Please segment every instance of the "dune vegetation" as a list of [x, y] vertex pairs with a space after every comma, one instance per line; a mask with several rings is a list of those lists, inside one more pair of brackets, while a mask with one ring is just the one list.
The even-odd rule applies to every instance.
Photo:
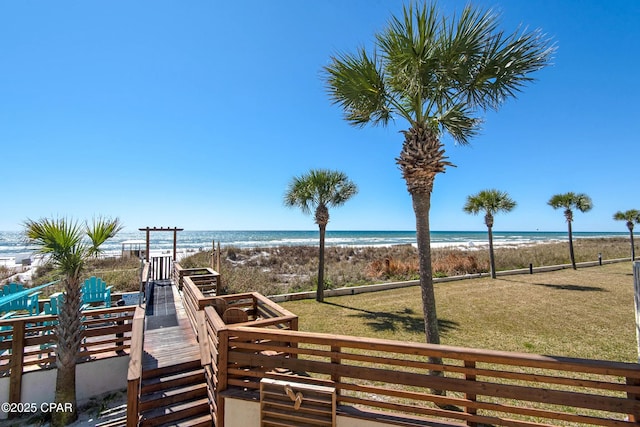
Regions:
[[[316, 290], [315, 281], [317, 276], [318, 248], [309, 246], [283, 246], [272, 248], [243, 249], [231, 247], [222, 247], [220, 271], [226, 293], [257, 291], [265, 295]], [[329, 289], [347, 286], [354, 286], [393, 281], [414, 280], [419, 278], [417, 249], [410, 245], [397, 245], [385, 247], [327, 247], [325, 255], [325, 287]], [[534, 267], [564, 264], [570, 263], [567, 242], [553, 242], [526, 246], [497, 247], [495, 253], [497, 271]], [[434, 250], [432, 254], [434, 277], [443, 277], [466, 274], [485, 273], [489, 271], [489, 254], [486, 248], [471, 249], [441, 248]], [[596, 239], [576, 239], [575, 244], [576, 262], [597, 261], [600, 253], [603, 260], [629, 257], [629, 244], [626, 238], [600, 238]], [[199, 252], [180, 261], [183, 268], [211, 266], [211, 252]]]

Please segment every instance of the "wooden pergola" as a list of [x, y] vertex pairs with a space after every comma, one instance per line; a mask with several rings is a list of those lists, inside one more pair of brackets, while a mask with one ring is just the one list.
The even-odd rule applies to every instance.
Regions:
[[177, 258], [177, 231], [182, 231], [185, 229], [174, 227], [173, 228], [167, 227], [168, 228], [160, 227], [161, 228], [155, 227], [151, 228], [150, 226], [145, 228], [140, 228], [139, 231], [146, 231], [146, 249], [145, 258], [147, 262], [149, 261], [150, 245], [150, 232], [154, 231], [154, 232], [158, 231], [167, 232], [173, 232], [173, 259], [176, 260]]

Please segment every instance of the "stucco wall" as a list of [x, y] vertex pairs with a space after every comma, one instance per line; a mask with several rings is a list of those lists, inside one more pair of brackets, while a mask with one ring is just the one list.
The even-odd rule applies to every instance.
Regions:
[[[224, 423], [225, 427], [260, 427], [260, 402], [256, 401], [251, 401], [227, 397], [224, 399], [225, 403], [225, 416]], [[382, 427], [391, 425], [391, 424], [357, 418], [337, 415], [336, 422], [337, 427]]]
[[[127, 385], [127, 373], [129, 361], [129, 357], [114, 357], [76, 365], [76, 397], [80, 406], [93, 397], [109, 392], [125, 389]], [[39, 408], [41, 404], [53, 402], [55, 393], [56, 369], [44, 369], [30, 372], [24, 374], [22, 379], [21, 402], [26, 403], [35, 403]], [[8, 402], [10, 377], [2, 377], [0, 381], [0, 403]], [[5, 412], [0, 412], [0, 419], [6, 419], [9, 415]]]

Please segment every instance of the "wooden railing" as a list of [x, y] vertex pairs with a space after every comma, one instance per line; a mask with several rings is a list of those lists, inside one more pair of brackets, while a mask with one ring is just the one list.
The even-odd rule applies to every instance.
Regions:
[[[219, 374], [218, 367], [226, 364], [219, 364], [218, 341], [218, 334], [226, 330], [228, 326], [222, 318], [227, 309], [240, 310], [246, 317], [246, 323], [258, 328], [297, 329], [298, 325], [298, 317], [267, 298], [257, 293], [251, 293], [228, 295], [217, 295], [217, 287], [220, 283], [219, 274], [209, 268], [201, 269], [183, 269], [176, 262], [174, 281], [182, 284], [183, 298], [183, 304], [186, 312], [197, 334], [201, 353], [201, 363], [205, 370], [205, 376], [207, 383], [212, 416], [216, 426], [223, 422], [223, 416], [224, 407], [218, 407], [218, 381], [222, 378]], [[204, 295], [203, 290], [209, 294]], [[289, 357], [295, 356], [290, 353]]]
[[144, 344], [144, 326], [145, 310], [137, 306], [132, 323], [130, 359], [128, 370], [127, 379], [127, 427], [134, 427], [138, 425], [139, 417], [139, 407], [142, 372], [143, 342]]
[[196, 313], [215, 302], [218, 293], [220, 278], [220, 274], [209, 268], [201, 268], [185, 269], [175, 262], [174, 269], [174, 282], [178, 285], [178, 289], [182, 290], [184, 308], [195, 330], [197, 323]]
[[[248, 322], [229, 325], [224, 322], [221, 311], [220, 306], [207, 306], [196, 315], [198, 319], [198, 336], [200, 347], [202, 364], [205, 370], [205, 376], [207, 381], [214, 425], [221, 427], [224, 423], [224, 404], [220, 405], [221, 399], [219, 391], [228, 389], [228, 347], [235, 338], [231, 331], [233, 326], [250, 324], [253, 330], [259, 331], [268, 330], [298, 330], [298, 317], [267, 298], [258, 293], [248, 293], [218, 297], [225, 301], [224, 308], [240, 308], [248, 312]], [[292, 342], [277, 342], [277, 353], [269, 354], [290, 358], [296, 358], [296, 353], [288, 350], [297, 345]], [[263, 373], [259, 368], [258, 375]], [[281, 353], [284, 349], [287, 353]]]
[[220, 290], [220, 274], [212, 269], [207, 267], [197, 268], [184, 268], [178, 262], [174, 263], [173, 276], [174, 283], [177, 285], [179, 290], [182, 290], [184, 283], [184, 277], [191, 277], [193, 282], [196, 284], [201, 284], [200, 290], [208, 294], [212, 293], [217, 294], [221, 293]]
[[[640, 364], [578, 359], [403, 342], [328, 334], [307, 333], [290, 330], [224, 325], [213, 309], [207, 307], [205, 311], [208, 336], [211, 383], [217, 397], [218, 419], [224, 408], [225, 389], [258, 390], [260, 380], [276, 370], [323, 379], [337, 389], [338, 414], [359, 418], [392, 419], [401, 426], [401, 419], [438, 419], [442, 422], [462, 422], [468, 425], [488, 424], [506, 426], [576, 425], [623, 426], [639, 425], [640, 420]], [[429, 363], [430, 356], [444, 358], [443, 366]], [[434, 394], [433, 390], [445, 391], [446, 395]], [[433, 375], [434, 371], [443, 372], [443, 376]]]
[[171, 279], [173, 268], [173, 258], [169, 255], [164, 256], [155, 256], [150, 258], [149, 265], [150, 263], [151, 279], [154, 280], [164, 280]]
[[[42, 315], [38, 316], [29, 316], [0, 320], [0, 376], [10, 376], [10, 403], [20, 403], [22, 377], [24, 372], [44, 367], [55, 367], [55, 351], [57, 315]], [[104, 357], [110, 357], [123, 354], [131, 346], [131, 323], [134, 314], [135, 306], [126, 306], [104, 309], [96, 309], [82, 312], [83, 338], [81, 350], [78, 356], [79, 362]]]

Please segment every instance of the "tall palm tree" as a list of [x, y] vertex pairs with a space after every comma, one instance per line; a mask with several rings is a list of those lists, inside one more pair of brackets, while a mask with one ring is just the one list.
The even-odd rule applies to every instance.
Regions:
[[294, 177], [289, 185], [284, 198], [285, 204], [290, 207], [299, 207], [306, 215], [315, 212], [315, 222], [319, 227], [319, 261], [316, 300], [322, 302], [324, 298], [324, 255], [326, 227], [329, 221], [329, 207], [337, 207], [343, 204], [357, 193], [357, 187], [343, 172], [321, 169], [315, 169], [298, 177]]
[[330, 64], [323, 68], [330, 99], [344, 110], [346, 121], [355, 126], [362, 127], [368, 124], [385, 126], [393, 119], [399, 118], [407, 122], [402, 148], [397, 161], [411, 197], [415, 214], [426, 339], [429, 343], [440, 343], [432, 276], [429, 217], [434, 178], [452, 164], [447, 159], [441, 138], [447, 133], [457, 144], [466, 145], [479, 129], [480, 120], [477, 113], [490, 109], [495, 110], [532, 80], [531, 73], [547, 65], [554, 48], [539, 32], [517, 31], [510, 35], [498, 28], [498, 20], [494, 13], [467, 6], [457, 18], [443, 17], [435, 5], [412, 5], [403, 7], [402, 16], [393, 16], [384, 30], [376, 35], [374, 52], [369, 54], [363, 47], [352, 54], [339, 54], [331, 58]]
[[591, 198], [587, 195], [583, 193], [577, 193], [569, 192], [552, 196], [548, 203], [554, 209], [564, 208], [564, 215], [568, 224], [568, 233], [570, 257], [572, 267], [575, 271], [576, 266], [573, 243], [572, 229], [573, 215], [573, 209], [576, 209], [584, 213], [592, 209], [593, 204]]
[[100, 245], [113, 236], [122, 228], [118, 219], [113, 220], [105, 219], [96, 220], [91, 227], [87, 224], [83, 226], [75, 221], [64, 218], [55, 219], [27, 220], [24, 225], [27, 239], [39, 248], [39, 252], [48, 256], [48, 260], [63, 275], [64, 291], [64, 303], [61, 307], [56, 328], [57, 339], [56, 354], [57, 375], [56, 380], [55, 403], [72, 403], [73, 412], [52, 412], [51, 426], [62, 426], [70, 424], [77, 419], [76, 382], [76, 363], [82, 340], [82, 324], [80, 312], [81, 302], [81, 282], [85, 261], [97, 251]]
[[488, 230], [489, 252], [491, 277], [495, 279], [496, 275], [495, 260], [494, 255], [492, 230], [494, 223], [494, 215], [499, 212], [509, 212], [515, 208], [516, 202], [509, 197], [508, 193], [493, 189], [488, 190], [483, 190], [474, 195], [468, 196], [467, 200], [463, 208], [464, 211], [471, 214], [477, 214], [481, 211], [485, 212], [484, 220]]
[[626, 225], [628, 229], [630, 234], [631, 252], [631, 257], [632, 261], [635, 260], [635, 252], [633, 231], [634, 227], [634, 223], [640, 224], [640, 211], [633, 209], [622, 212], [622, 211], [616, 212], [613, 217], [614, 220], [622, 221], [626, 221]]

